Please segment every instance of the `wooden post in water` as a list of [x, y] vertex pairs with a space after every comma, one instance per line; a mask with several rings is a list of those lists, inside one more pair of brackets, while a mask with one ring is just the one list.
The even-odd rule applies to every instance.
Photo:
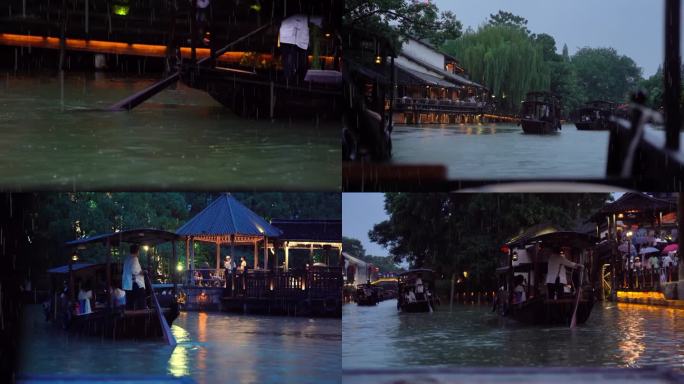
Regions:
[[107, 307], [109, 308], [111, 305], [111, 290], [112, 286], [111, 271], [111, 247], [110, 238], [108, 237], [106, 241], [106, 279], [107, 285], [106, 289], [109, 294], [109, 297], [107, 301]]
[[[678, 194], [678, 210], [677, 214], [678, 226], [678, 239], [679, 249], [684, 249], [684, 238], [682, 230], [684, 229], [684, 225], [681, 223], [684, 218], [684, 193], [680, 192]], [[677, 256], [679, 258], [678, 267], [678, 299], [680, 300], [684, 299], [684, 264], [681, 251], [678, 251]]]
[[678, 151], [680, 146], [680, 131], [681, 123], [680, 108], [681, 84], [680, 30], [681, 18], [680, 14], [681, 6], [681, 0], [666, 0], [665, 11], [665, 57], [663, 70], [664, 74], [664, 89], [663, 100], [666, 113], [666, 148], [673, 151]]
[[172, 257], [171, 261], [170, 270], [171, 282], [175, 285], [177, 281], [177, 262], [178, 264], [177, 255], [176, 244], [176, 240], [172, 240], [171, 242], [172, 246]]
[[455, 284], [455, 278], [456, 274], [454, 273], [452, 273], [451, 281], [450, 294], [450, 311], [454, 310], [453, 309], [454, 294]]

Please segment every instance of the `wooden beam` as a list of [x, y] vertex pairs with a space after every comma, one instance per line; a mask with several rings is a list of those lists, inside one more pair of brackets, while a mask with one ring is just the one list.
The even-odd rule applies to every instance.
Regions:
[[284, 249], [285, 251], [285, 252], [284, 271], [287, 272], [289, 267], [289, 246], [287, 242], [286, 241]]
[[268, 237], [266, 236], [264, 236], [264, 242], [263, 240], [264, 250], [264, 268], [267, 269], [268, 269], [269, 264], [268, 261], [269, 258], [268, 253]]

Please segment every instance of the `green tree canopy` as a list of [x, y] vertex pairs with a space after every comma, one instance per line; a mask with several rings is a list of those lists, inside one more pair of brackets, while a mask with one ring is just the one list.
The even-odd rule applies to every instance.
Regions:
[[551, 81], [550, 65], [544, 60], [544, 47], [536, 42], [527, 32], [518, 27], [509, 25], [505, 23], [483, 25], [477, 32], [466, 32], [461, 38], [446, 42], [443, 48], [446, 53], [459, 58], [473, 80], [487, 86], [495, 97], [500, 108], [508, 112], [517, 112], [527, 92], [549, 90]]
[[385, 199], [385, 209], [391, 218], [375, 225], [369, 234], [371, 240], [387, 247], [397, 262], [406, 261], [413, 267], [430, 267], [443, 274], [460, 273], [467, 270], [481, 287], [492, 288], [494, 273], [500, 254], [499, 248], [508, 239], [533, 225], [547, 222], [568, 228], [596, 211], [611, 197], [607, 194], [466, 194], [387, 193]]
[[614, 48], [590, 48], [586, 47], [581, 49], [572, 57], [571, 61], [577, 75], [578, 83], [587, 99], [598, 100], [605, 100], [615, 102], [626, 102], [629, 92], [634, 90], [641, 78], [641, 70], [631, 58], [618, 54]]

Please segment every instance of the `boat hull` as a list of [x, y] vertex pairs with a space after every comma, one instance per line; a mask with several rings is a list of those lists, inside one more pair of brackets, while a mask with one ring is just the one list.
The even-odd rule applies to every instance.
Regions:
[[609, 130], [616, 125], [615, 123], [606, 121], [597, 120], [595, 121], [575, 122], [575, 126], [577, 127], [577, 130], [600, 131]]
[[430, 312], [431, 306], [434, 310], [434, 305], [429, 305], [429, 301], [416, 301], [418, 302], [406, 303], [401, 303], [398, 307], [401, 312], [411, 313], [426, 312]]
[[340, 86], [330, 85], [316, 85], [306, 82], [285, 82], [276, 76], [269, 76], [252, 74], [226, 73], [215, 69], [204, 68], [191, 72], [184, 72], [181, 78], [184, 83], [193, 88], [207, 92], [212, 98], [241, 117], [252, 118], [275, 118], [292, 117], [299, 118], [316, 117], [320, 119], [330, 119], [341, 116], [341, 104], [342, 91]]
[[550, 134], [555, 133], [558, 129], [560, 127], [552, 122], [539, 120], [529, 119], [522, 119], [521, 124], [523, 132], [527, 134]]
[[[523, 323], [533, 325], [569, 325], [571, 321], [575, 305], [575, 300], [571, 298], [555, 300], [548, 300], [542, 297], [537, 299], [533, 299], [521, 304], [517, 304], [509, 308], [505, 316], [509, 317]], [[582, 324], [586, 322], [589, 317], [594, 304], [593, 298], [580, 300], [577, 311], [577, 316], [576, 320], [577, 324]]]
[[[93, 312], [89, 314], [74, 316], [68, 323], [67, 330], [71, 333], [82, 335], [104, 337], [115, 339], [159, 339], [163, 337], [163, 331], [155, 309], [140, 310], [133, 311], [116, 309], [114, 310], [102, 310]], [[170, 326], [179, 314], [179, 310], [176, 306], [175, 308], [163, 308], [162, 311], [167, 322]]]

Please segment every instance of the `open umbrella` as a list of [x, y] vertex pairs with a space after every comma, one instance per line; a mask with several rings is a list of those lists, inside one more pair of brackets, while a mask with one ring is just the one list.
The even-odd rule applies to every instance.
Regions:
[[647, 254], [651, 253], [660, 252], [657, 248], [651, 247], [645, 247], [640, 250], [639, 254]]
[[662, 252], [665, 253], [673, 252], [678, 250], [678, 244], [669, 244], [664, 248]]
[[636, 249], [634, 245], [626, 244], [628, 243], [624, 243], [618, 246], [618, 251], [625, 253], [636, 254]]

